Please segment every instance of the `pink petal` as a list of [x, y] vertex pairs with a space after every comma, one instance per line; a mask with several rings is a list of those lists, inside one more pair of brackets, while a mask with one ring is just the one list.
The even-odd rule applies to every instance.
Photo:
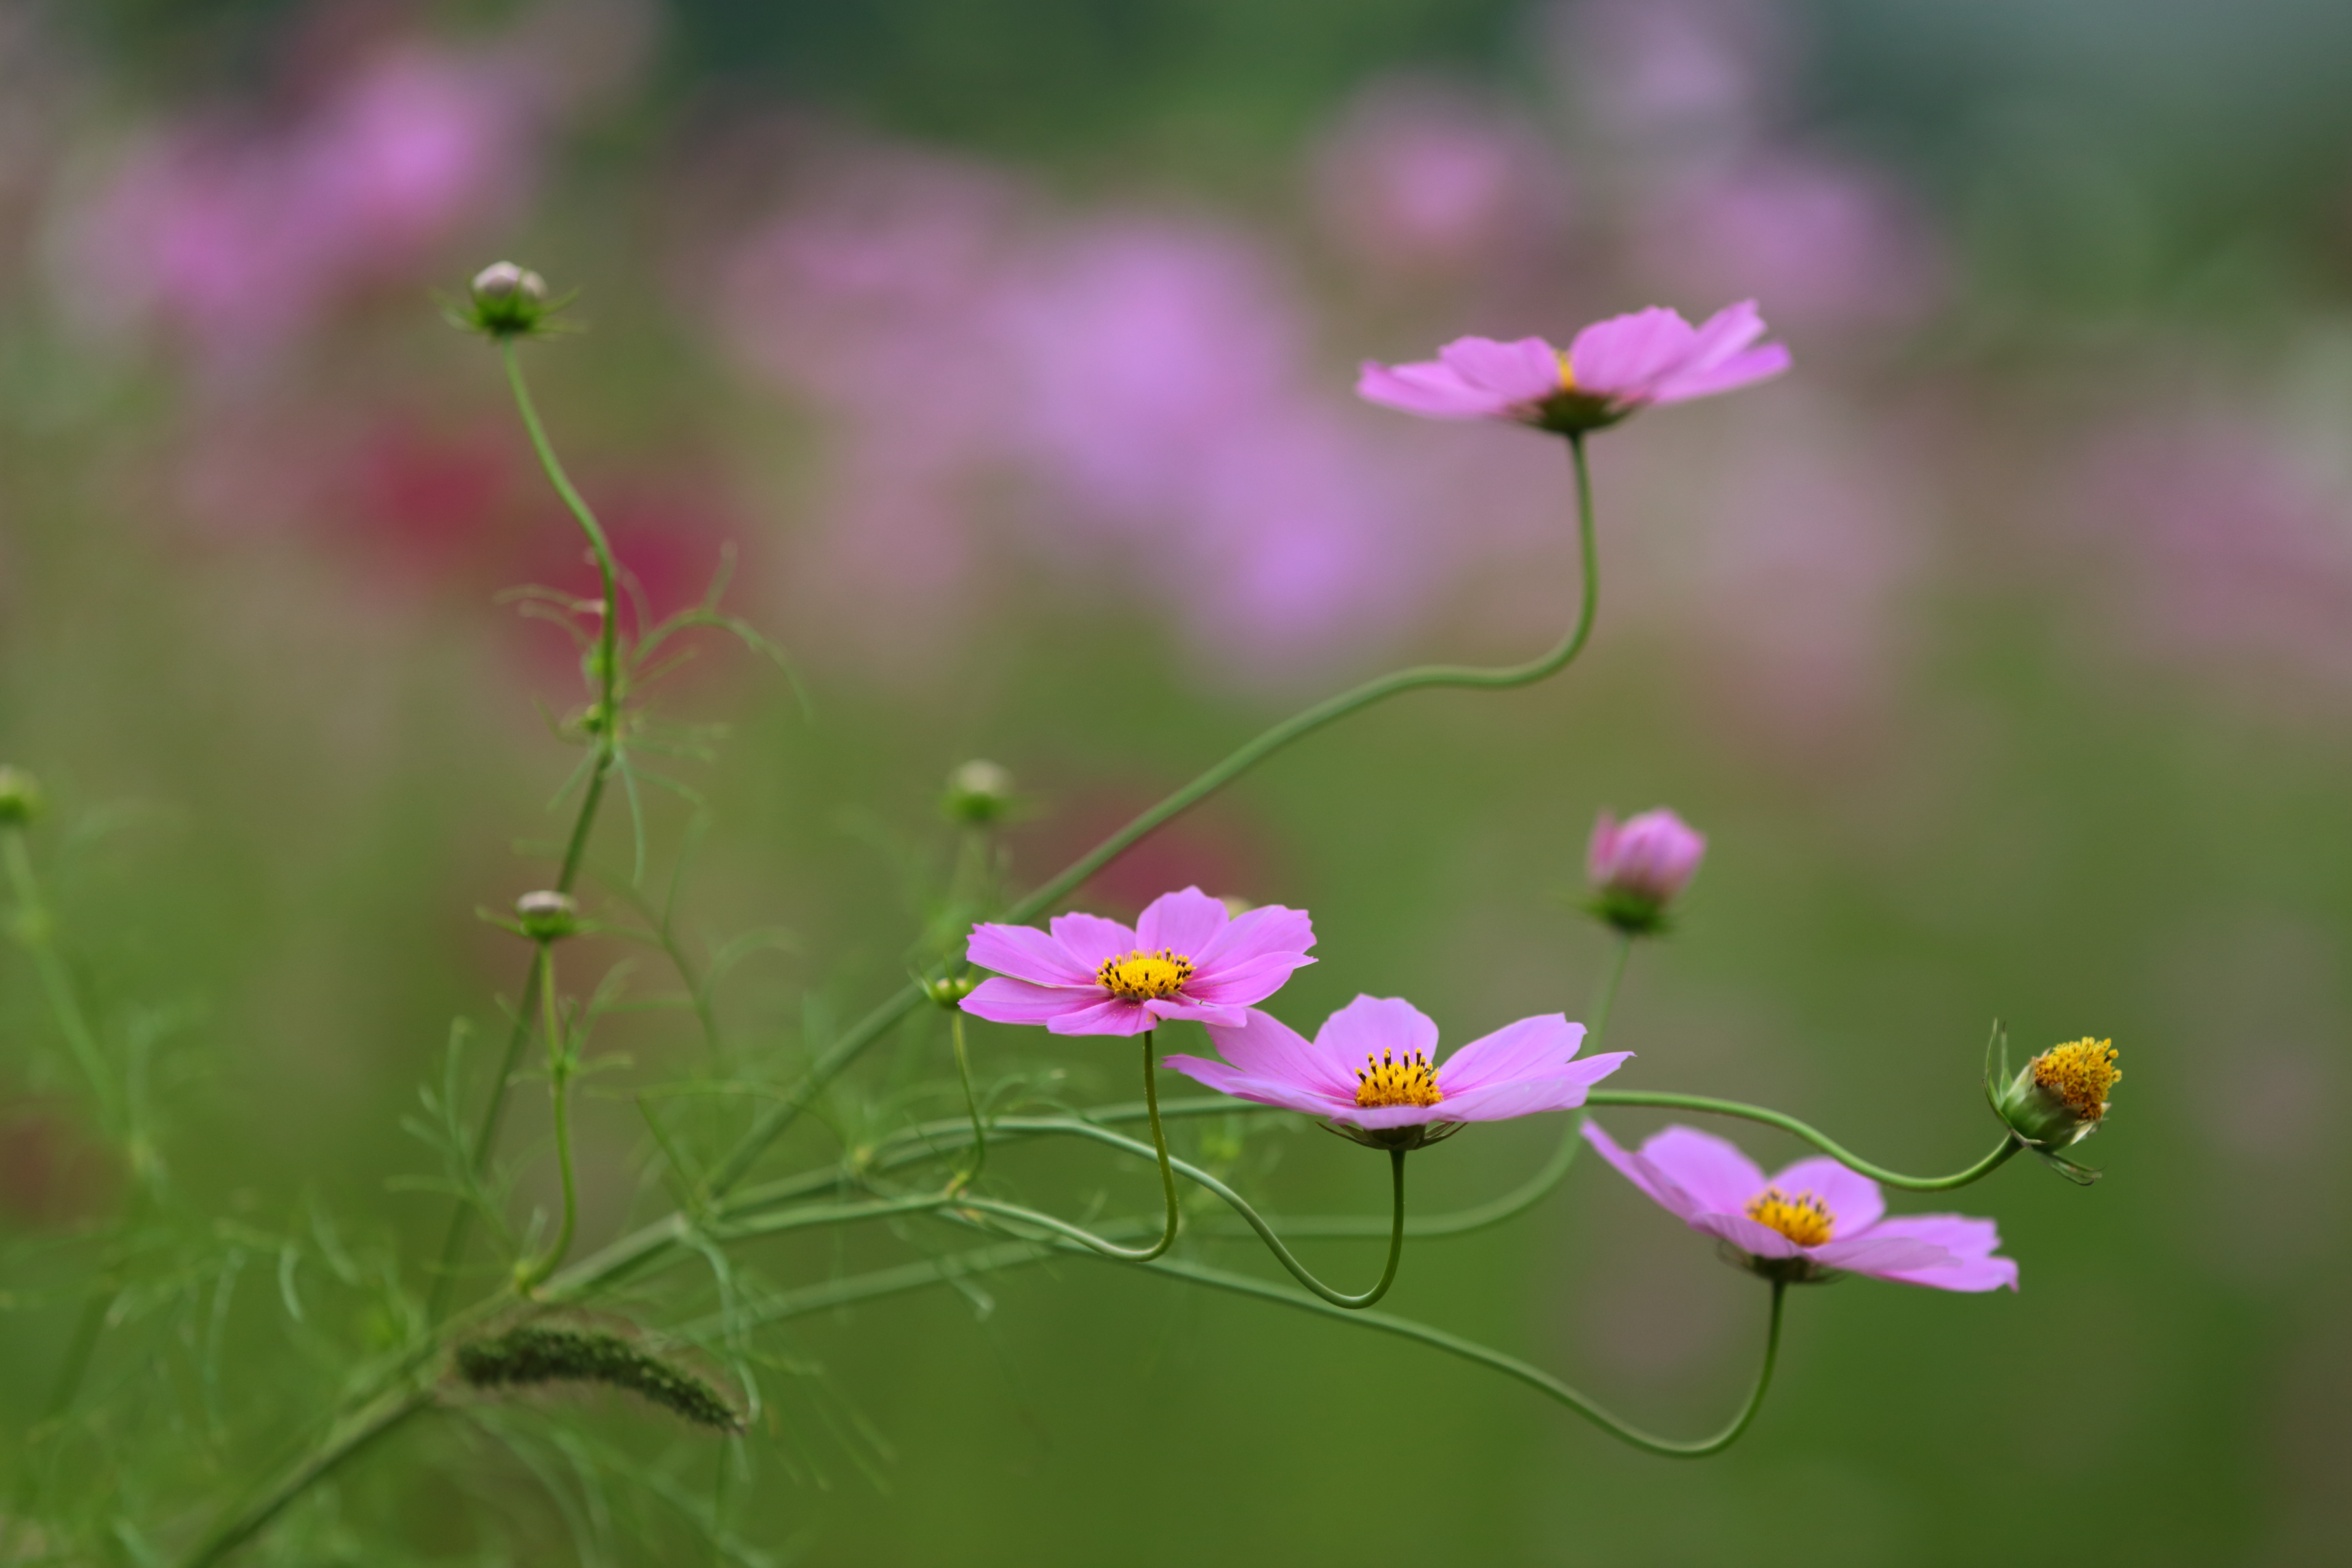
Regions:
[[1055, 917], [1049, 922], [1053, 937], [1066, 948], [1074, 961], [1087, 969], [1090, 977], [1107, 959], [1123, 957], [1138, 949], [1136, 934], [1130, 928], [1108, 919], [1082, 912], [1071, 912]]
[[1272, 1016], [1253, 1009], [1238, 1026], [1212, 1026], [1208, 1033], [1221, 1056], [1252, 1078], [1286, 1083], [1351, 1102], [1358, 1085], [1351, 1072], [1344, 1070], [1325, 1052]]
[[1045, 932], [1028, 927], [996, 924], [976, 924], [968, 942], [966, 958], [971, 964], [1039, 984], [1097, 988], [1094, 972], [1076, 961], [1062, 943]]
[[1614, 1070], [1633, 1053], [1607, 1053], [1569, 1063], [1565, 1068], [1518, 1079], [1492, 1082], [1458, 1094], [1446, 1090], [1438, 1113], [1443, 1120], [1487, 1121], [1576, 1108], [1585, 1103], [1590, 1086]]
[[1696, 333], [1675, 310], [1654, 307], [1589, 325], [1580, 331], [1570, 349], [1578, 390], [1592, 395], [1644, 400], [1657, 378], [1685, 363]]
[[1231, 920], [1223, 903], [1192, 887], [1155, 899], [1141, 913], [1136, 928], [1137, 946], [1147, 952], [1165, 949], [1197, 962]]
[[1699, 1201], [1664, 1174], [1655, 1165], [1635, 1153], [1623, 1150], [1595, 1122], [1587, 1121], [1581, 1130], [1586, 1141], [1634, 1185], [1687, 1224], [1696, 1215], [1705, 1212]]
[[1877, 1276], [1894, 1281], [1963, 1292], [1979, 1292], [2004, 1288], [2016, 1291], [2019, 1288], [2019, 1266], [2015, 1259], [2002, 1257], [1966, 1259], [1940, 1267], [1914, 1270], [1888, 1270]]
[[1709, 1211], [1738, 1215], [1766, 1184], [1761, 1170], [1735, 1145], [1720, 1138], [1682, 1126], [1669, 1126], [1646, 1140], [1639, 1155]]
[[1171, 1021], [1197, 1021], [1205, 1025], [1236, 1025], [1246, 1016], [1248, 1005], [1211, 1003], [1190, 999], [1181, 992], [1172, 997], [1146, 999], [1140, 1005], [1157, 1019]]
[[1433, 1058], [1439, 1037], [1436, 1025], [1402, 999], [1360, 996], [1327, 1019], [1316, 1037], [1316, 1046], [1333, 1062], [1344, 1064], [1352, 1080], [1354, 1071], [1385, 1049], [1402, 1060], [1417, 1051]]
[[1446, 368], [1428, 361], [1390, 368], [1367, 361], [1361, 366], [1355, 392], [1364, 400], [1428, 417], [1463, 420], [1507, 417], [1510, 405], [1492, 392], [1468, 386]]
[[1192, 953], [1197, 972], [1204, 976], [1227, 965], [1240, 964], [1255, 958], [1277, 953], [1304, 953], [1313, 947], [1316, 940], [1308, 913], [1278, 906], [1265, 906], [1250, 910], [1225, 925], [1205, 949]]
[[1695, 1215], [1687, 1222], [1696, 1229], [1730, 1242], [1755, 1256], [1769, 1258], [1791, 1258], [1807, 1250], [1779, 1232], [1742, 1215], [1710, 1212]]
[[1959, 1291], [1976, 1292], [2002, 1288], [2018, 1289], [2018, 1264], [2012, 1259], [1991, 1255], [2000, 1243], [1997, 1226], [1990, 1219], [1948, 1214], [1895, 1216], [1883, 1221], [1869, 1232], [1866, 1240], [1902, 1239], [1935, 1246], [1946, 1251], [1955, 1261], [1940, 1266], [1925, 1268], [1892, 1268], [1869, 1270], [1894, 1281]]
[[1696, 329], [1687, 351], [1676, 374], [1708, 369], [1725, 363], [1756, 342], [1767, 331], [1754, 299], [1748, 299], [1723, 308]]
[[1264, 1000], [1281, 987], [1296, 969], [1317, 961], [1297, 954], [1274, 953], [1221, 970], [1205, 977], [1195, 975], [1178, 995], [1214, 1006], [1247, 1006]]
[[1103, 994], [1099, 990], [1082, 991], [1071, 988], [1050, 988], [1014, 979], [992, 978], [982, 982], [961, 1005], [963, 1012], [994, 1022], [1014, 1025], [1049, 1024], [1055, 1020], [1097, 1006]]
[[1881, 1277], [1949, 1267], [1958, 1261], [1945, 1247], [1906, 1237], [1870, 1235], [1849, 1240], [1835, 1240], [1811, 1250], [1814, 1260], [1823, 1267]]
[[1254, 1077], [1227, 1065], [1190, 1056], [1180, 1055], [1168, 1057], [1162, 1064], [1217, 1090], [1237, 1098], [1325, 1117], [1353, 1104], [1351, 1100], [1340, 1101], [1296, 1082]]
[[1327, 1112], [1333, 1120], [1370, 1130], [1385, 1130], [1402, 1126], [1419, 1125], [1445, 1119], [1440, 1106], [1399, 1106], [1370, 1108], [1360, 1108], [1353, 1104], [1352, 1094], [1345, 1107]]
[[1877, 1223], [1885, 1212], [1884, 1197], [1877, 1184], [1827, 1157], [1815, 1157], [1798, 1162], [1769, 1178], [1768, 1184], [1790, 1196], [1808, 1191], [1821, 1199], [1832, 1212], [1833, 1242], [1856, 1237]]
[[1449, 1099], [1486, 1087], [1559, 1071], [1575, 1055], [1584, 1034], [1583, 1026], [1568, 1022], [1562, 1014], [1550, 1014], [1524, 1018], [1457, 1048], [1442, 1066], [1436, 1074], [1438, 1088]]
[[1786, 346], [1776, 343], [1757, 348], [1713, 367], [1677, 372], [1662, 379], [1654, 389], [1654, 400], [1661, 404], [1670, 404], [1724, 393], [1777, 376], [1789, 369], [1792, 361]]
[[1140, 1004], [1114, 997], [1080, 1011], [1069, 1013], [1046, 1020], [1050, 1032], [1058, 1035], [1135, 1035], [1155, 1027], [1159, 1020]]
[[1557, 352], [1542, 339], [1532, 337], [1504, 343], [1482, 337], [1462, 337], [1440, 350], [1440, 362], [1470, 386], [1482, 388], [1514, 405], [1536, 402], [1560, 392], [1564, 387]]

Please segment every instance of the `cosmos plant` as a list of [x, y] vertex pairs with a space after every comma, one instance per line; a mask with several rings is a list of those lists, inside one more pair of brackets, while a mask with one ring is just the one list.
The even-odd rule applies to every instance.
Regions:
[[[51, 802], [28, 772], [0, 765], [0, 844], [21, 945], [89, 1097], [88, 1121], [121, 1159], [123, 1215], [80, 1255], [81, 1275], [51, 1293], [68, 1325], [21, 1478], [0, 1512], [0, 1554], [13, 1561], [316, 1562], [334, 1534], [337, 1488], [375, 1466], [476, 1466], [480, 1444], [507, 1447], [561, 1499], [567, 1474], [634, 1484], [735, 1561], [726, 1500], [798, 1407], [827, 1397], [775, 1340], [792, 1319], [1069, 1258], [1314, 1314], [1336, 1332], [1371, 1331], [1522, 1384], [1633, 1447], [1672, 1458], [1718, 1453], [1759, 1418], [1793, 1289], [1853, 1274], [1980, 1295], [2020, 1282], [1990, 1218], [1887, 1212], [1888, 1194], [1942, 1193], [1986, 1178], [2022, 1150], [2085, 1184], [2071, 1152], [2105, 1120], [2119, 1074], [2112, 1042], [2081, 1038], [1986, 1072], [1994, 1147], [1956, 1174], [1914, 1177], [1871, 1163], [1794, 1116], [1749, 1103], [1641, 1089], [1634, 1053], [1601, 1048], [1629, 955], [1675, 929], [1708, 842], [1669, 809], [1600, 818], [1590, 836], [1588, 908], [1611, 942], [1596, 994], [1485, 1030], [1436, 1022], [1408, 998], [1364, 994], [1318, 1023], [1300, 1015], [1286, 987], [1310, 963], [1349, 992], [1383, 983], [1359, 954], [1321, 948], [1308, 910], [1195, 886], [1166, 890], [1129, 921], [1071, 906], [1074, 895], [1136, 844], [1276, 753], [1361, 710], [1416, 690], [1527, 689], [1573, 665], [1592, 637], [1601, 587], [1588, 439], [1642, 412], [1754, 385], [1789, 368], [1751, 301], [1693, 324], [1650, 309], [1584, 327], [1569, 345], [1462, 338], [1427, 362], [1363, 369], [1364, 397], [1420, 416], [1509, 421], [1567, 447], [1581, 577], [1574, 618], [1553, 647], [1521, 665], [1420, 665], [1366, 681], [1267, 729], [1035, 886], [1009, 887], [1003, 830], [1031, 808], [1003, 768], [974, 761], [956, 769], [940, 805], [954, 852], [901, 984], [839, 1024], [811, 1023], [796, 1047], [730, 1040], [711, 998], [725, 974], [767, 940], [756, 931], [700, 954], [678, 936], [675, 884], [649, 872], [646, 794], [691, 792], [667, 770], [709, 741], [656, 715], [656, 682], [688, 638], [716, 633], [791, 670], [766, 638], [709, 598], [660, 622], [632, 611], [624, 565], [554, 451], [523, 375], [521, 351], [562, 328], [563, 302], [529, 268], [499, 262], [447, 310], [499, 357], [527, 438], [595, 563], [593, 596], [534, 587], [517, 599], [574, 642], [584, 689], [561, 731], [580, 754], [545, 879], [487, 918], [515, 943], [518, 986], [487, 1052], [460, 1026], [411, 1124], [436, 1163], [402, 1187], [436, 1208], [437, 1246], [357, 1255], [323, 1209], [270, 1234], [244, 1215], [194, 1216], [164, 1172], [171, 1134], [134, 1032], [90, 1012], [47, 889]], [[1400, 1275], [1408, 1239], [1506, 1223], [1559, 1190], [1587, 1147], [1766, 1289], [1760, 1367], [1724, 1426], [1694, 1439], [1653, 1436], [1527, 1360], [1375, 1308]], [[572, 1113], [603, 1022], [630, 1004], [626, 966], [583, 978], [598, 939], [632, 942], [667, 964], [708, 1067], [633, 1096], [647, 1133], [637, 1186], [673, 1205], [618, 1226], [586, 1216]], [[203, 1388], [230, 1321], [320, 1369], [289, 1396], [165, 1426], [197, 1459], [180, 1495], [114, 1494], [110, 1464], [164, 1307], [187, 1301]], [[1243, 1191], [1250, 1166], [1189, 1131], [1301, 1117], [1387, 1159], [1387, 1214], [1275, 1223]], [[1461, 1212], [1413, 1212], [1407, 1168], [1496, 1121], [1525, 1117], [1558, 1127], [1557, 1153], [1520, 1189]], [[1076, 1142], [1158, 1189], [1146, 1213], [1059, 1214], [1006, 1170], [1033, 1146]], [[716, 1492], [610, 1455], [583, 1431], [582, 1410], [623, 1402], [715, 1450]], [[1721, 1138], [1677, 1124], [1627, 1150], [1591, 1116], [1646, 1109], [1761, 1124], [1811, 1152], [1771, 1176]], [[757, 1242], [858, 1228], [908, 1254], [888, 1265], [781, 1278]], [[1040, 1046], [1139, 1076], [1140, 1099], [1073, 1110], [1020, 1062]], [[1292, 1241], [1356, 1236], [1385, 1242], [1385, 1265], [1368, 1288], [1343, 1290], [1298, 1260]], [[944, 1115], [915, 1116], [908, 1092], [863, 1091], [851, 1069], [882, 1047], [930, 1064]], [[273, 1257], [283, 1320], [236, 1318], [236, 1270]], [[506, 1124], [516, 1095], [545, 1092], [547, 1139], [530, 1144]], [[239, 1238], [226, 1253], [153, 1242], [155, 1215], [184, 1218], [172, 1236]], [[1261, 1245], [1275, 1274], [1210, 1261], [1212, 1244]], [[1211, 1092], [1164, 1097], [1169, 1070]], [[813, 1163], [785, 1157], [826, 1136], [836, 1145]], [[628, 1172], [595, 1171], [598, 1189], [628, 1186]], [[334, 1341], [334, 1323], [364, 1324], [359, 1343]], [[598, 835], [621, 802], [631, 831]], [[1361, 1161], [1337, 1141], [1318, 1156]]]

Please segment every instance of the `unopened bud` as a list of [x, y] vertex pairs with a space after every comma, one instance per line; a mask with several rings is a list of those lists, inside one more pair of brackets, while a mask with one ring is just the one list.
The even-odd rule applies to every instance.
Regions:
[[525, 934], [536, 942], [550, 942], [571, 935], [578, 929], [577, 907], [573, 899], [560, 891], [547, 889], [528, 892], [516, 899], [515, 910]]
[[977, 988], [980, 982], [976, 977], [967, 974], [946, 977], [926, 983], [924, 988], [930, 999], [942, 1008], [954, 1009]]
[[41, 815], [45, 807], [45, 795], [32, 774], [12, 765], [0, 764], [0, 827], [25, 826]]
[[975, 759], [961, 764], [950, 773], [942, 807], [950, 819], [972, 827], [1002, 822], [1016, 803], [1012, 774], [998, 764]]
[[2027, 1142], [2045, 1151], [2063, 1149], [2095, 1131], [2108, 1110], [2108, 1096], [2122, 1076], [2116, 1065], [2118, 1053], [2111, 1041], [2085, 1038], [2054, 1047], [2032, 1058], [2008, 1083], [1994, 1089], [1994, 1105], [2004, 1121]]
[[468, 309], [451, 312], [452, 320], [467, 329], [499, 339], [527, 335], [541, 330], [558, 305], [551, 304], [546, 282], [539, 274], [510, 261], [499, 261], [479, 270], [470, 281]]
[[1685, 889], [1703, 858], [1706, 840], [1671, 811], [1660, 807], [1619, 823], [1606, 811], [1597, 818], [1588, 847], [1588, 874], [1594, 889], [1591, 913], [1628, 936], [1655, 934], [1667, 927], [1669, 905]]

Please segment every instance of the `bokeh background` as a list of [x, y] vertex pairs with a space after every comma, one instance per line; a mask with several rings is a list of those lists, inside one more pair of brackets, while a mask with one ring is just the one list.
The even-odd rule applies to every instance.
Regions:
[[[33, 845], [110, 1048], [145, 1074], [172, 1187], [171, 1258], [94, 1363], [87, 1415], [39, 1454], [82, 1526], [16, 1530], [19, 1560], [160, 1562], [300, 1426], [424, 1273], [446, 1212], [409, 1117], [458, 1016], [494, 1035], [521, 954], [474, 913], [542, 880], [578, 678], [561, 636], [494, 599], [509, 584], [592, 582], [520, 437], [489, 350], [442, 324], [431, 297], [502, 254], [542, 268], [590, 331], [525, 351], [552, 428], [656, 613], [694, 601], [731, 547], [730, 605], [790, 649], [810, 704], [761, 660], [715, 646], [665, 687], [664, 714], [729, 732], [676, 770], [709, 805], [678, 903], [690, 947], [780, 928], [721, 991], [725, 1063], [672, 1011], [614, 1018], [583, 1115], [591, 1241], [662, 1201], [633, 1091], [693, 1075], [774, 1082], [899, 979], [950, 860], [940, 782], [972, 755], [1010, 767], [1034, 807], [1009, 844], [1026, 883], [1291, 706], [1410, 657], [1517, 659], [1555, 637], [1574, 602], [1567, 471], [1556, 443], [1510, 429], [1424, 425], [1351, 399], [1352, 365], [1664, 302], [1695, 315], [1755, 295], [1798, 367], [1769, 388], [1644, 416], [1593, 441], [1604, 560], [1600, 634], [1581, 667], [1533, 692], [1413, 695], [1298, 746], [1097, 879], [1085, 901], [1117, 913], [1178, 884], [1313, 910], [1322, 955], [1277, 1009], [1306, 1025], [1360, 991], [1412, 996], [1458, 1041], [1533, 1010], [1583, 1011], [1606, 947], [1571, 906], [1592, 814], [1672, 804], [1712, 838], [1680, 934], [1637, 954], [1614, 1028], [1634, 1084], [1763, 1100], [1906, 1169], [1957, 1169], [1988, 1145], [1979, 1051], [1996, 1016], [2023, 1048], [2112, 1035], [2127, 1073], [2087, 1192], [2019, 1161], [1956, 1205], [1998, 1216], [2024, 1289], [1996, 1300], [1853, 1283], [1794, 1300], [1781, 1384], [1748, 1440], [1701, 1466], [1631, 1454], [1519, 1387], [1390, 1340], [1075, 1261], [798, 1321], [765, 1340], [769, 1411], [723, 1500], [740, 1560], [826, 1563], [1440, 1561], [1603, 1564], [2327, 1562], [2352, 1528], [2346, 950], [2352, 925], [2352, 10], [2326, 0], [914, 0], [511, 5], [15, 0], [0, 16], [0, 758], [38, 772], [56, 807]], [[1392, 1306], [1529, 1356], [1666, 1430], [1711, 1426], [1750, 1375], [1764, 1293], [1601, 1168], [1508, 1228], [1413, 1247]], [[596, 1432], [667, 1488], [712, 1497], [718, 1446], [599, 1398], [505, 1411], [514, 1446], [441, 1416], [370, 1452], [256, 1561], [688, 1562], [673, 1520], [638, 1531], [547, 1432]], [[1, 1433], [28, 1433], [125, 1184], [20, 954], [0, 955]], [[1382, 1197], [1373, 1156], [1270, 1119], [1199, 1131], [1278, 1211], [1370, 1212]], [[957, 1106], [936, 1019], [892, 1039], [773, 1165], [819, 1164], [869, 1129]], [[1006, 1100], [1131, 1098], [1126, 1053], [982, 1026], [973, 1046]], [[1421, 1203], [1475, 1202], [1539, 1164], [1552, 1130], [1509, 1126], [1416, 1157]], [[1144, 1172], [1044, 1150], [1004, 1157], [1010, 1190], [1110, 1216], [1152, 1203]], [[780, 1289], [956, 1246], [922, 1227], [758, 1248], [745, 1264]], [[593, 908], [619, 910], [632, 851], [620, 813], [599, 837]], [[695, 814], [661, 796], [646, 807], [658, 890]], [[1377, 1268], [1370, 1245], [1321, 1242], [1309, 1259], [1345, 1282]], [[519, 1209], [552, 1191], [543, 1156], [519, 1175]], [[544, 1130], [521, 1090], [510, 1149]], [[1722, 1127], [1774, 1163], [1792, 1143]]]

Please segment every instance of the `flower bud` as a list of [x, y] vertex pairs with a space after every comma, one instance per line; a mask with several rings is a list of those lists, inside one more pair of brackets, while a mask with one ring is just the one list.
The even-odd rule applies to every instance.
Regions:
[[961, 764], [950, 773], [942, 805], [946, 815], [952, 820], [969, 826], [983, 826], [1001, 822], [1013, 809], [1016, 802], [1012, 776], [1005, 769], [989, 761], [974, 760]]
[[2095, 1131], [2108, 1109], [2108, 1096], [2122, 1076], [2116, 1064], [2118, 1054], [2111, 1041], [2084, 1038], [2053, 1047], [2031, 1059], [2007, 1084], [1994, 1089], [1994, 1106], [2004, 1121], [2029, 1144], [2046, 1152], [2063, 1149]]
[[563, 892], [550, 889], [527, 892], [516, 899], [515, 910], [525, 935], [537, 942], [551, 942], [572, 934], [578, 928], [576, 902]]
[[938, 1006], [953, 1011], [976, 989], [980, 982], [978, 977], [967, 974], [946, 977], [924, 983], [924, 991]]
[[29, 773], [12, 765], [0, 764], [0, 827], [19, 827], [28, 825], [41, 815], [45, 807], [45, 797], [36, 779]]
[[499, 338], [529, 335], [542, 329], [547, 319], [561, 303], [551, 304], [546, 284], [541, 275], [509, 261], [499, 261], [481, 269], [470, 281], [468, 309], [452, 312], [452, 320], [469, 330]]
[[1703, 858], [1706, 840], [1671, 811], [1660, 807], [1621, 823], [1605, 811], [1597, 818], [1588, 847], [1588, 874], [1595, 893], [1590, 908], [1594, 916], [1629, 936], [1654, 934], [1667, 928], [1669, 905], [1685, 889]]

